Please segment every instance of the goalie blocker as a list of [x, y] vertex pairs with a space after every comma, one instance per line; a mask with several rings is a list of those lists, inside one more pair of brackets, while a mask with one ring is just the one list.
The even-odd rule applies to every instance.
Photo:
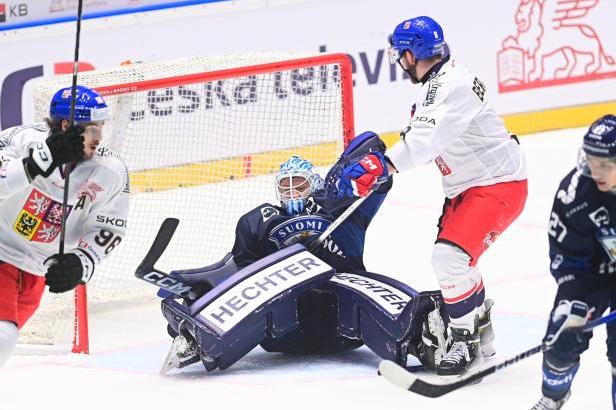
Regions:
[[201, 269], [172, 272], [181, 282], [206, 293], [194, 301], [178, 299], [168, 293], [162, 303], [163, 314], [168, 322], [169, 333], [174, 337], [174, 344], [161, 372], [165, 373], [172, 368], [180, 368], [200, 360], [208, 371], [228, 368], [258, 345], [271, 352], [300, 353], [329, 353], [357, 348], [364, 344], [381, 357], [406, 366], [408, 352], [417, 356], [425, 366], [433, 368], [437, 339], [443, 340], [444, 334], [430, 334], [429, 329], [435, 330], [434, 322], [428, 325], [428, 315], [432, 319], [437, 316], [441, 323], [440, 331], [445, 332], [440, 292], [418, 292], [406, 285], [391, 278], [367, 272], [337, 273], [326, 263], [307, 251], [303, 245], [295, 244], [272, 254], [242, 269], [238, 269], [229, 255], [218, 263]]

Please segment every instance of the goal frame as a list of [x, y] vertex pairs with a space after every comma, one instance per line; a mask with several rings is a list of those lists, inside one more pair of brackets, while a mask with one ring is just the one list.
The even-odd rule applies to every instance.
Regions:
[[[343, 141], [344, 148], [355, 136], [354, 121], [352, 62], [348, 55], [341, 53], [334, 53], [302, 58], [284, 60], [276, 62], [252, 65], [234, 68], [210, 71], [192, 74], [166, 77], [162, 78], [93, 88], [104, 97], [175, 87], [186, 85], [216, 81], [239, 77], [299, 69], [311, 67], [338, 64], [340, 68], [340, 85], [342, 102], [342, 119]], [[79, 285], [75, 290], [74, 331], [71, 351], [75, 353], [90, 354], [89, 335], [87, 285]], [[251, 155], [246, 155], [244, 159], [249, 164]]]

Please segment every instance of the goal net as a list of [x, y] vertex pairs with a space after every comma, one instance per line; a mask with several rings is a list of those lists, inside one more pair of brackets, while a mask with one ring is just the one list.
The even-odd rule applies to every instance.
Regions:
[[[235, 223], [242, 214], [264, 202], [276, 202], [273, 176], [280, 164], [294, 154], [308, 159], [325, 172], [340, 154], [344, 146], [354, 135], [351, 67], [348, 58], [342, 54], [309, 56], [293, 54], [256, 54], [201, 57], [150, 63], [137, 63], [110, 69], [79, 73], [78, 83], [94, 88], [105, 97], [113, 112], [112, 119], [105, 124], [103, 145], [119, 154], [126, 161], [131, 181], [128, 232], [122, 243], [97, 269], [86, 290], [89, 311], [100, 311], [146, 300], [155, 303], [156, 288], [135, 278], [133, 273], [148, 249], [162, 221], [167, 217], [178, 217], [181, 224], [158, 265], [165, 271], [203, 266], [215, 262], [230, 250], [233, 244]], [[69, 294], [57, 295], [46, 293], [39, 310], [23, 330], [20, 343], [73, 345], [73, 351], [88, 351], [86, 315], [82, 302], [75, 309], [75, 295]], [[71, 75], [42, 80], [35, 88], [36, 119], [41, 120], [48, 115], [50, 99], [54, 92], [71, 84]]]

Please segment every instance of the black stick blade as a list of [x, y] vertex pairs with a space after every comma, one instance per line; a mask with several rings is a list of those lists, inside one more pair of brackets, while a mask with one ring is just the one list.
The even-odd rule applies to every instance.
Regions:
[[175, 218], [166, 218], [161, 225], [150, 249], [136, 270], [135, 275], [140, 278], [145, 274], [154, 270], [154, 265], [162, 255], [169, 243], [179, 223], [179, 219]]

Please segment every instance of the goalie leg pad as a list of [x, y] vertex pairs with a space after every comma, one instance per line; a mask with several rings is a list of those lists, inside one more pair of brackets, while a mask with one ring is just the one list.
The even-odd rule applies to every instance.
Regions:
[[162, 305], [163, 314], [173, 330], [179, 334], [189, 334], [200, 348], [202, 361], [208, 372], [217, 368], [222, 370], [230, 366], [263, 341], [267, 337], [278, 338], [295, 331], [299, 325], [296, 306], [300, 294], [325, 282], [333, 275], [333, 269], [327, 264], [308, 252], [304, 246], [297, 244], [281, 250], [248, 266], [232, 275], [192, 304], [188, 306], [170, 297], [163, 300]]
[[361, 340], [343, 336], [338, 333], [338, 298], [333, 292], [319, 289], [311, 289], [299, 296], [297, 307], [299, 326], [297, 330], [281, 337], [273, 338], [268, 336], [260, 345], [267, 351], [298, 354], [317, 353], [332, 353], [355, 349], [364, 345]]
[[[426, 350], [421, 337], [428, 324], [428, 314], [436, 309], [436, 300], [443, 301], [440, 292], [418, 292], [406, 285], [392, 278], [368, 272], [355, 272], [351, 274], [345, 273], [335, 274], [331, 280], [319, 288], [329, 290], [337, 296], [339, 309], [338, 328], [340, 335], [353, 339], [359, 339], [375, 353], [384, 359], [391, 360], [405, 366], [408, 352], [415, 355], [424, 360]], [[439, 309], [441, 319], [444, 315], [444, 310]], [[433, 347], [438, 348], [437, 343]]]
[[[211, 265], [196, 269], [180, 270], [170, 272], [170, 276], [178, 278], [183, 284], [188, 285], [199, 295], [203, 295], [207, 292], [223, 282], [234, 274], [239, 270], [233, 259], [233, 255], [229, 252], [219, 261]], [[161, 288], [158, 292], [158, 297], [165, 298], [173, 294], [169, 291]]]

